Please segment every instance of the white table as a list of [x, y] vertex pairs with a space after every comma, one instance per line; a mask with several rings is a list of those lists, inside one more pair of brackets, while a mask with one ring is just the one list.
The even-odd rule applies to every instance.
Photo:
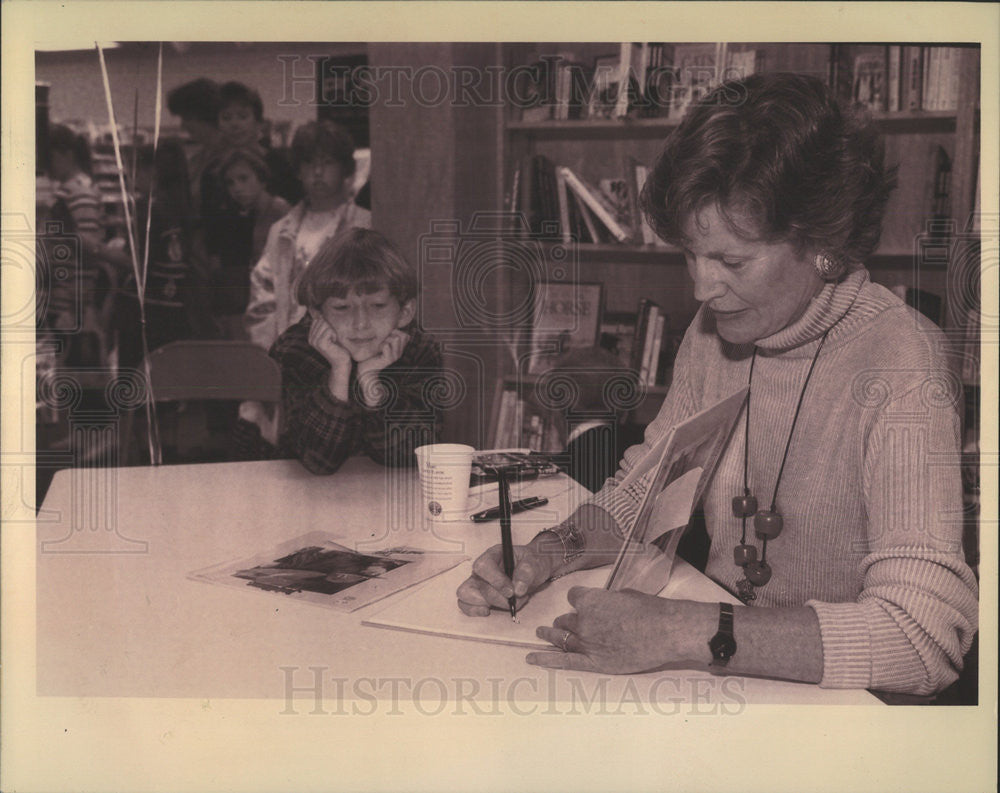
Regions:
[[[332, 477], [314, 477], [293, 461], [61, 471], [56, 475], [40, 511], [37, 532], [37, 691], [38, 695], [285, 699], [289, 707], [332, 710], [347, 702], [396, 696], [454, 700], [503, 698], [510, 703], [572, 702], [594, 708], [640, 697], [667, 709], [682, 701], [710, 708], [738, 708], [744, 703], [881, 704], [866, 691], [831, 691], [811, 685], [673, 671], [622, 677], [545, 670], [524, 663], [524, 649], [367, 627], [360, 624], [380, 603], [347, 615], [292, 600], [275, 593], [252, 593], [190, 580], [186, 574], [215, 563], [243, 558], [309, 531], [324, 530], [361, 551], [406, 544], [431, 549], [460, 551], [472, 558], [498, 539], [497, 523], [432, 524], [421, 517], [416, 472], [386, 470], [358, 457]], [[521, 543], [569, 513], [587, 493], [562, 476], [523, 484], [514, 496], [547, 495], [551, 504], [514, 518], [514, 540]], [[729, 598], [713, 581], [692, 575], [688, 597], [706, 600]], [[495, 503], [495, 488], [470, 504], [470, 511]]]

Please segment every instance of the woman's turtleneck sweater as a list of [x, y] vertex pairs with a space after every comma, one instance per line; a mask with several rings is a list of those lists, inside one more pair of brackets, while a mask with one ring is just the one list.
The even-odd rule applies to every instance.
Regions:
[[[954, 680], [977, 627], [977, 583], [962, 554], [962, 497], [959, 463], [960, 436], [957, 406], [962, 390], [947, 364], [944, 334], [861, 270], [824, 287], [795, 322], [758, 342], [750, 400], [749, 487], [763, 510], [770, 504], [797, 403], [821, 337], [828, 332], [807, 389], [775, 500], [785, 522], [782, 535], [768, 542], [766, 560], [774, 572], [769, 583], [756, 589], [755, 607], [810, 606], [818, 615], [824, 654], [823, 686], [867, 688], [925, 694], [940, 690]], [[641, 491], [616, 484], [669, 428], [746, 386], [754, 344], [730, 345], [716, 333], [711, 313], [702, 307], [688, 331], [678, 353], [671, 389], [656, 419], [648, 426], [644, 443], [628, 450], [617, 475], [592, 500], [625, 528], [635, 516]], [[705, 573], [734, 594], [744, 571], [733, 562], [733, 549], [741, 540], [742, 521], [732, 515], [731, 498], [743, 494], [745, 417], [741, 414], [702, 503], [712, 544]], [[762, 548], [748, 520], [747, 542]]]

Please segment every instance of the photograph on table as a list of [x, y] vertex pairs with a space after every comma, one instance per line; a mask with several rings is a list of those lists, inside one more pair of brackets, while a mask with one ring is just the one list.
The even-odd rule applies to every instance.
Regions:
[[269, 551], [242, 560], [222, 563], [189, 574], [191, 579], [222, 585], [283, 594], [295, 599], [343, 611], [353, 611], [421, 582], [455, 566], [467, 558], [459, 554], [430, 553], [414, 548], [396, 547], [365, 554], [356, 552], [336, 542], [332, 536], [322, 532], [312, 532], [281, 544]]

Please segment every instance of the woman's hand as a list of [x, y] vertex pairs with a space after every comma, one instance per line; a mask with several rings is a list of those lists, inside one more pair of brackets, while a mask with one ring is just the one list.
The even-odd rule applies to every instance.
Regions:
[[542, 626], [536, 630], [537, 635], [555, 645], [562, 652], [534, 652], [525, 657], [528, 663], [546, 667], [618, 674], [645, 672], [667, 665], [699, 668], [706, 667], [711, 660], [707, 642], [714, 631], [713, 620], [718, 610], [718, 605], [666, 599], [631, 590], [615, 591], [579, 586], [569, 589], [568, 600], [575, 610], [555, 619], [552, 627]]
[[488, 616], [491, 608], [508, 609], [508, 597], [516, 596], [516, 605], [519, 610], [529, 600], [531, 595], [549, 579], [552, 573], [554, 559], [551, 555], [539, 554], [533, 543], [526, 546], [514, 545], [515, 568], [510, 580], [503, 572], [501, 545], [494, 545], [473, 562], [473, 573], [457, 590], [459, 608], [468, 616]]

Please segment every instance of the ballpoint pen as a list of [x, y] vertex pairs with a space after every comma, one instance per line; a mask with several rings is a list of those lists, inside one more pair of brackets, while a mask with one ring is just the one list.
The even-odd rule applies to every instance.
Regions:
[[[549, 500], [544, 497], [534, 496], [511, 503], [511, 513], [512, 515], [546, 505]], [[469, 517], [474, 522], [486, 522], [498, 519], [501, 513], [499, 505], [476, 513]]]
[[[511, 517], [512, 513], [509, 486], [506, 470], [502, 467], [497, 467], [499, 499], [502, 557], [504, 572], [507, 577], [512, 580], [515, 565], [511, 526]], [[516, 621], [516, 598], [513, 594], [507, 599], [512, 620]]]

